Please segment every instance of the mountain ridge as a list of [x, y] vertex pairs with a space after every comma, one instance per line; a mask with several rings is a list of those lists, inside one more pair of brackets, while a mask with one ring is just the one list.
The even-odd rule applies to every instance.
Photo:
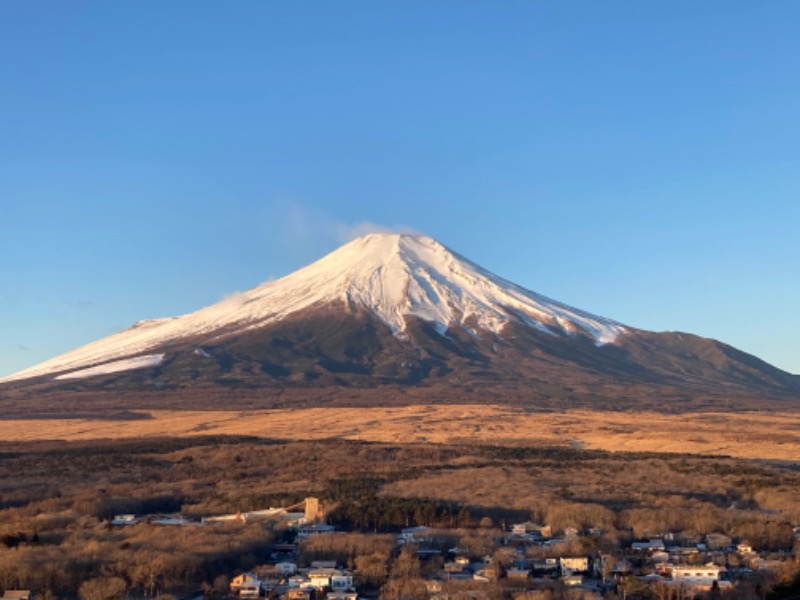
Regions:
[[248, 291], [227, 298], [216, 304], [182, 316], [141, 321], [123, 331], [2, 379], [0, 383], [44, 374], [56, 370], [77, 369], [102, 362], [102, 358], [114, 359], [145, 352], [161, 343], [196, 335], [233, 328], [233, 333], [269, 324], [317, 304], [326, 304], [338, 299], [373, 311], [396, 334], [404, 334], [406, 315], [414, 315], [435, 323], [441, 334], [455, 323], [462, 326], [474, 316], [478, 328], [498, 333], [504, 324], [515, 318], [546, 331], [579, 331], [592, 336], [600, 343], [608, 343], [625, 330], [623, 326], [611, 320], [593, 315], [525, 289], [495, 275], [426, 236], [401, 234], [371, 234], [354, 240], [308, 266], [277, 280], [264, 283]]
[[298, 271], [187, 315], [136, 323], [133, 327], [1, 380], [0, 387], [15, 397], [93, 392], [180, 391], [181, 397], [190, 398], [193, 390], [218, 388], [245, 390], [249, 396], [260, 395], [267, 404], [288, 389], [323, 390], [410, 388], [428, 389], [430, 402], [445, 401], [459, 391], [489, 389], [499, 397], [528, 398], [535, 403], [626, 398], [626, 388], [654, 403], [660, 398], [722, 397], [726, 395], [800, 399], [800, 378], [723, 343], [685, 333], [644, 331], [577, 309], [506, 281], [426, 236], [375, 234], [359, 238]]

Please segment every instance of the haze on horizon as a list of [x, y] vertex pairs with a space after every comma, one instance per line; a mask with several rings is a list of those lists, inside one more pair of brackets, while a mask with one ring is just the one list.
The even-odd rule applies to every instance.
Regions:
[[502, 277], [560, 301], [643, 329], [687, 331], [721, 340], [793, 373], [800, 373], [800, 279], [799, 124], [800, 80], [794, 74], [800, 43], [795, 31], [800, 9], [796, 3], [676, 2], [663, 5], [575, 3], [346, 2], [341, 4], [158, 2], [128, 4], [39, 2], [0, 5], [0, 38], [7, 84], [0, 98], [0, 378], [131, 325], [134, 321], [187, 313], [310, 263], [353, 237], [372, 231], [423, 232]]

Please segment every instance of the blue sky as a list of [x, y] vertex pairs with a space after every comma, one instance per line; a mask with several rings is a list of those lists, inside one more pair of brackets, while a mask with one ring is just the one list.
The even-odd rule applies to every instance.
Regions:
[[761, 2], [433, 1], [310, 1], [2, 2], [0, 11], [0, 377], [146, 319], [186, 313], [309, 263], [357, 233], [379, 226], [422, 231], [507, 279], [580, 308], [645, 329], [686, 331], [720, 339], [794, 373], [800, 373], [800, 73], [800, 4], [792, 0]]

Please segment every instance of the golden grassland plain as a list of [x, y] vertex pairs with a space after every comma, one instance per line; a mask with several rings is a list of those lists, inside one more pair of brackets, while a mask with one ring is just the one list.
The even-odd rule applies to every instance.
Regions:
[[557, 446], [561, 445], [610, 451], [690, 453], [776, 460], [800, 461], [800, 411], [781, 412], [661, 414], [653, 412], [614, 412], [575, 410], [559, 412], [532, 412], [499, 405], [416, 405], [390, 408], [319, 408], [246, 411], [187, 411], [147, 410], [141, 419], [115, 420], [76, 418], [30, 419], [0, 419], [0, 439], [6, 441], [120, 439], [153, 436], [185, 436], [219, 434], [251, 435], [292, 440], [335, 438], [379, 442], [481, 443], [486, 444]]

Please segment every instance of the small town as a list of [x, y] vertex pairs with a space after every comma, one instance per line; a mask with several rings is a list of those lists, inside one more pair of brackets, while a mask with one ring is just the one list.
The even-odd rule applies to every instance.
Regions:
[[[484, 517], [472, 532], [413, 525], [393, 534], [345, 532], [325, 523], [324, 508], [315, 496], [293, 506], [215, 516], [197, 520], [174, 515], [117, 515], [107, 523], [112, 528], [154, 527], [166, 532], [172, 527], [224, 527], [226, 522], [242, 525], [270, 522], [277, 534], [267, 560], [247, 570], [217, 574], [212, 586], [205, 584], [198, 589], [160, 590], [157, 598], [201, 599], [205, 597], [254, 599], [267, 598], [286, 600], [353, 600], [369, 598], [449, 600], [540, 599], [600, 600], [606, 598], [656, 598], [660, 600], [699, 598], [758, 598], [764, 582], [798, 560], [790, 550], [775, 552], [755, 548], [745, 540], [717, 532], [691, 537], [665, 532], [654, 533], [645, 540], [623, 541], [615, 549], [601, 543], [604, 531], [598, 528], [553, 530], [550, 526], [529, 521], [496, 525]], [[34, 596], [30, 590], [6, 590], [2, 600], [30, 600]], [[794, 527], [795, 551], [800, 545], [800, 527]]]

